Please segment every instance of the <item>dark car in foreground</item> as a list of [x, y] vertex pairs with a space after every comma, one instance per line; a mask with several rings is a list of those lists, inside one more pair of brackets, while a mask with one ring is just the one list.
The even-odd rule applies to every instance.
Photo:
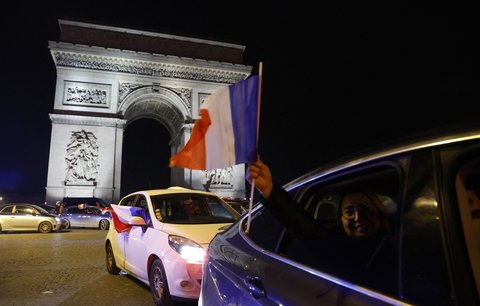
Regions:
[[[250, 226], [247, 232], [247, 214], [225, 231], [216, 235], [210, 243], [203, 267], [204, 271], [199, 305], [207, 306], [228, 305], [480, 305], [480, 128], [461, 128], [420, 136], [393, 146], [389, 145], [328, 164], [283, 186], [305, 212], [324, 225], [324, 235], [314, 239], [300, 239], [288, 230], [262, 205], [257, 205], [252, 213]], [[389, 232], [362, 237], [355, 237], [339, 234], [340, 221], [339, 198], [344, 190], [363, 188], [376, 193], [385, 209], [391, 226]]]
[[0, 232], [5, 231], [37, 231], [41, 233], [48, 233], [53, 231], [57, 231], [61, 229], [61, 223], [59, 217], [50, 213], [43, 208], [37, 205], [29, 203], [8, 203], [0, 206]]

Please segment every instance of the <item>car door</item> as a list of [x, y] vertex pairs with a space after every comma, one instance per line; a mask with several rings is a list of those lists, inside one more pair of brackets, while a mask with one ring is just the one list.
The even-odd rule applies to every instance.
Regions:
[[86, 206], [85, 208], [79, 209], [78, 210], [76, 214], [76, 218], [78, 219], [79, 225], [79, 226], [83, 227], [87, 227], [89, 223], [90, 217], [91, 219], [91, 214], [89, 210], [88, 211]]
[[[148, 243], [155, 243], [154, 241], [150, 242], [151, 229], [151, 225], [146, 226], [133, 226], [125, 236], [126, 268], [140, 278], [148, 281], [147, 261], [148, 257], [146, 253]], [[145, 210], [145, 214], [149, 219], [149, 212], [146, 197], [140, 193], [131, 206], [140, 208]], [[145, 220], [147, 224], [148, 220]]]
[[[387, 304], [394, 302], [399, 288], [399, 255], [396, 246], [399, 236], [398, 217], [401, 210], [401, 190], [404, 178], [403, 164], [395, 160], [383, 160], [375, 163], [359, 165], [320, 179], [311, 181], [295, 190], [290, 190], [291, 195], [295, 197], [300, 206], [310, 213], [314, 212], [313, 218], [325, 225], [324, 233], [317, 235], [315, 239], [300, 239], [287, 229], [276, 250], [276, 254], [291, 261], [289, 263], [298, 275], [298, 283], [302, 285], [294, 288], [300, 293], [293, 296], [283, 296], [282, 300], [294, 302], [328, 304], [352, 305]], [[377, 233], [358, 237], [345, 235], [345, 229], [340, 218], [340, 209], [342, 198], [350, 190], [368, 191], [368, 196], [377, 198], [382, 210], [381, 230]], [[309, 274], [314, 274], [315, 278], [311, 279]], [[282, 296], [283, 291], [275, 289]], [[317, 205], [315, 209], [310, 208]]]
[[265, 210], [261, 216], [255, 215], [255, 221], [259, 216], [263, 221], [263, 226], [253, 220], [249, 235], [251, 239], [261, 244], [263, 251], [246, 245], [246, 252], [254, 255], [250, 258], [245, 258], [246, 271], [242, 271], [238, 280], [238, 300], [236, 305], [323, 305], [333, 305], [339, 298], [334, 289], [336, 286], [309, 267], [298, 263], [278, 254], [277, 249], [286, 233], [280, 224], [272, 226], [278, 230], [282, 228], [278, 233], [278, 237], [271, 242], [267, 242], [273, 237], [264, 235], [267, 228], [278, 222]]
[[15, 205], [10, 205], [3, 207], [1, 214], [2, 224], [2, 228], [3, 230], [7, 230], [12, 229], [12, 222], [16, 221], [15, 220], [15, 215], [13, 214], [14, 208], [15, 210]]
[[[350, 237], [340, 233], [341, 225], [338, 214], [333, 214], [333, 220], [318, 220], [329, 224], [316, 239], [300, 239], [289, 230], [278, 224], [289, 224], [288, 220], [280, 223], [263, 207], [257, 210], [253, 216], [248, 234], [244, 231], [246, 217], [242, 218], [243, 225], [231, 228], [226, 232], [218, 235], [210, 245], [212, 264], [206, 267], [207, 273], [213, 274], [219, 286], [227, 290], [228, 294], [236, 305], [365, 305], [403, 304], [397, 295], [400, 287], [399, 278], [399, 254], [395, 243], [399, 238], [398, 214], [401, 210], [401, 194], [404, 178], [403, 162], [385, 160], [380, 162], [360, 166], [307, 182], [289, 191], [303, 209], [316, 212], [330, 210], [322, 208], [309, 210], [308, 206], [320, 203], [335, 204], [338, 210], [342, 193], [349, 189], [363, 189], [375, 192], [387, 212], [385, 216], [385, 231], [364, 238]], [[214, 301], [206, 300], [205, 305], [219, 305]]]
[[75, 206], [74, 206], [67, 208], [66, 214], [70, 222], [70, 225], [73, 227], [82, 227], [84, 223], [83, 220], [83, 215], [82, 210]]
[[84, 226], [86, 227], [95, 228], [99, 226], [99, 222], [101, 213], [100, 210], [95, 207], [87, 207], [84, 211], [83, 213], [85, 217], [84, 218]]
[[[275, 250], [285, 234], [282, 229], [282, 225], [263, 208], [259, 208], [252, 217], [249, 237], [243, 237], [243, 233], [236, 231], [239, 227], [245, 227], [246, 218], [243, 219], [244, 225], [230, 227], [226, 232], [218, 234], [211, 244], [209, 250], [211, 259], [205, 269], [205, 273], [202, 296], [203, 305], [335, 305], [385, 305], [396, 302], [390, 298], [363, 288], [362, 290], [357, 286], [331, 274], [321, 272], [306, 264], [302, 264], [297, 260], [291, 260], [284, 254], [278, 254]], [[298, 245], [291, 245], [297, 252], [300, 257], [307, 256], [311, 259], [315, 257], [315, 253], [309, 253], [312, 248]], [[316, 244], [316, 251], [321, 252], [329, 251]]]
[[38, 211], [32, 207], [25, 205], [16, 205], [15, 211], [11, 220], [11, 227], [14, 231], [15, 229], [19, 230], [37, 230], [40, 216]]
[[[118, 247], [121, 252], [121, 257], [123, 258], [123, 262], [119, 264], [123, 267], [128, 271], [127, 266], [129, 265], [126, 256], [126, 249], [125, 245], [128, 238], [129, 232], [127, 231], [124, 231], [120, 232], [116, 232], [116, 243], [118, 243]], [[126, 206], [131, 207], [133, 204], [137, 196], [136, 194], [123, 198], [118, 205], [121, 206]]]
[[[266, 257], [262, 255], [262, 250], [273, 251], [282, 234], [283, 226], [265, 210], [257, 209], [252, 215], [250, 234], [257, 238], [246, 238], [240, 229], [245, 227], [248, 218], [244, 217], [223, 232], [218, 233], [211, 242], [208, 249], [206, 264], [203, 269], [204, 276], [202, 280], [202, 305], [278, 305], [270, 295], [266, 297], [262, 294], [263, 288], [263, 280], [258, 278], [260, 274], [259, 267], [261, 271], [269, 270], [276, 274], [272, 269], [277, 267], [272, 261], [268, 261]], [[255, 239], [255, 243], [248, 242]], [[284, 274], [279, 270], [278, 273]]]

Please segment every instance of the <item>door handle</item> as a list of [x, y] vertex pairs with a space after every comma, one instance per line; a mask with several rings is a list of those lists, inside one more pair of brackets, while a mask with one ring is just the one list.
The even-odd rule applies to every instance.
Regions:
[[266, 293], [263, 287], [263, 285], [259, 277], [257, 277], [247, 276], [244, 282], [250, 293], [253, 297], [257, 299], [266, 297]]

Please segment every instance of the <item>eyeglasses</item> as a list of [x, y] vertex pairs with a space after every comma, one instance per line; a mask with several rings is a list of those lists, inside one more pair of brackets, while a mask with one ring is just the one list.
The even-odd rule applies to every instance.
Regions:
[[368, 202], [364, 202], [359, 204], [346, 207], [342, 209], [342, 216], [347, 219], [353, 219], [355, 218], [355, 214], [356, 212], [360, 214], [361, 213], [367, 216], [369, 216], [376, 212], [376, 208], [373, 204]]

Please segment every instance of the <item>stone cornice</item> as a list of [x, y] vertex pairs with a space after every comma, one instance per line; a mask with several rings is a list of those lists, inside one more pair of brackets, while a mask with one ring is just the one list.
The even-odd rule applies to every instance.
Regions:
[[113, 32], [126, 33], [135, 35], [140, 36], [146, 36], [169, 39], [171, 40], [188, 41], [197, 43], [202, 44], [206, 44], [218, 46], [222, 46], [241, 50], [245, 50], [245, 46], [241, 45], [222, 42], [181, 36], [147, 31], [124, 28], [95, 24], [93, 24], [64, 19], [59, 19], [59, 23], [62, 30], [66, 25], [75, 27], [96, 29], [109, 31]]
[[124, 128], [126, 123], [126, 119], [112, 118], [99, 117], [85, 116], [74, 115], [54, 114], [49, 114], [51, 120], [53, 124], [60, 124], [81, 125], [100, 126], [104, 127], [106, 126], [111, 127], [115, 127]]
[[250, 74], [252, 67], [242, 65], [210, 61], [157, 54], [153, 54], [114, 49], [110, 49], [63, 43], [49, 42], [51, 53], [57, 67], [66, 67], [105, 71], [160, 77], [191, 80], [211, 82], [227, 84], [232, 84], [247, 78]]

